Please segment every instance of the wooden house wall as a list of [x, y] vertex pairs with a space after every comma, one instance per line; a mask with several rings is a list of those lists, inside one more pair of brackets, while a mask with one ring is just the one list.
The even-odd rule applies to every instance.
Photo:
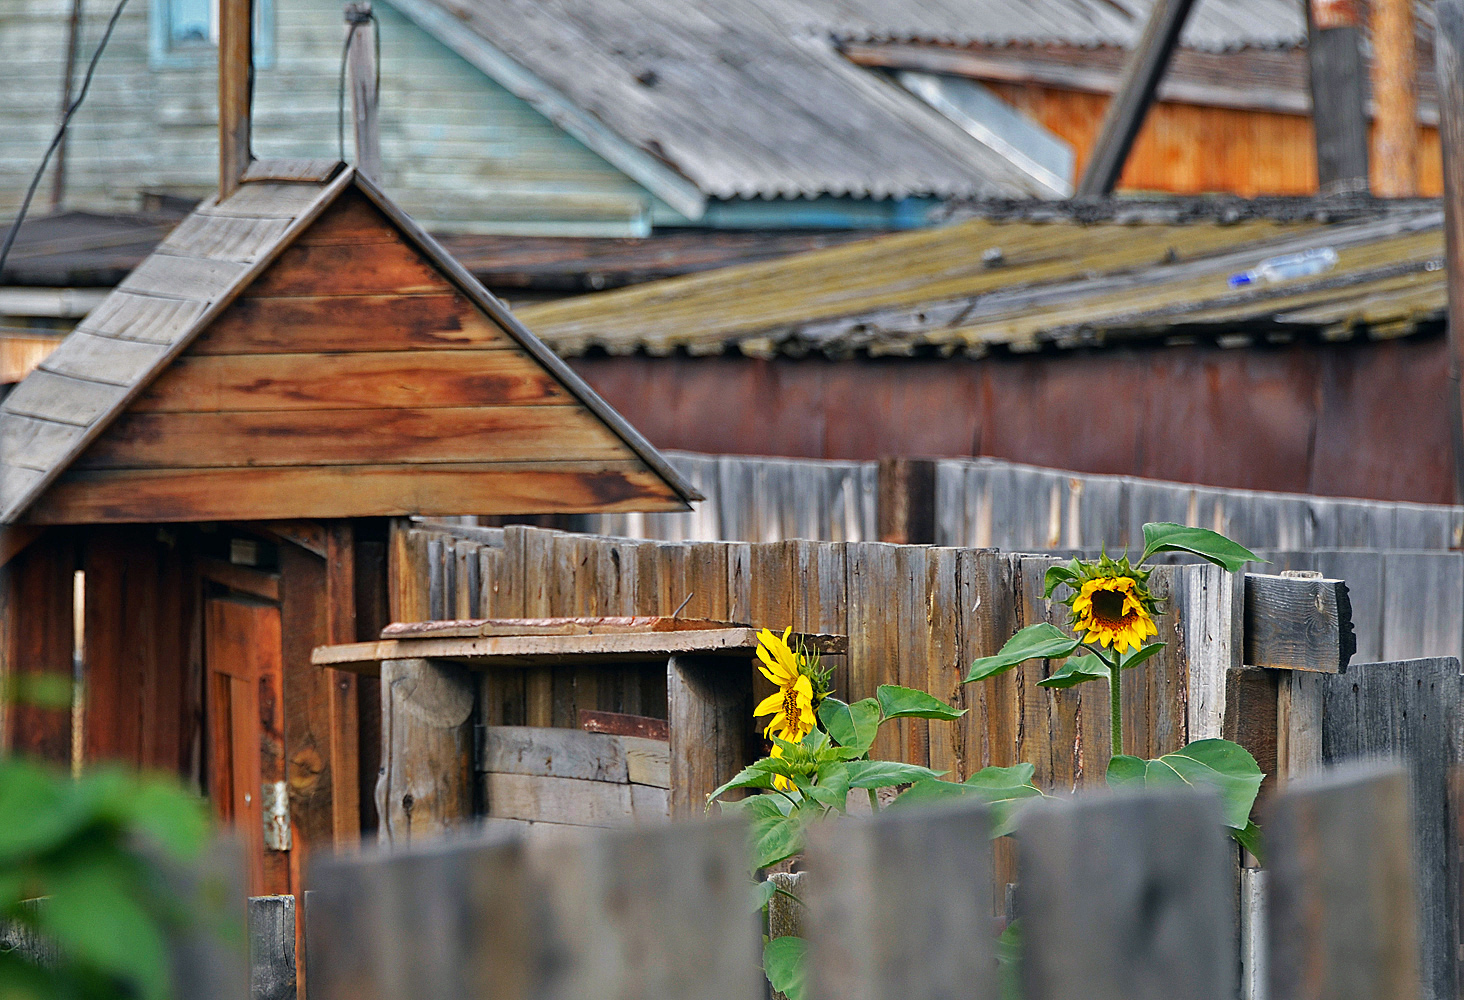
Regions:
[[131, 404], [27, 514], [49, 523], [203, 520], [608, 509], [665, 504], [667, 487], [621, 439], [455, 287], [360, 194], [349, 190]]
[[[1244, 196], [1312, 194], [1316, 191], [1315, 141], [1310, 116], [1272, 111], [1221, 108], [1162, 101], [1151, 109], [1120, 179], [1119, 189], [1184, 193], [1230, 192]], [[1075, 147], [1075, 177], [1080, 176], [1100, 127], [1109, 96], [1029, 83], [987, 82], [989, 88]], [[1420, 194], [1437, 197], [1442, 193], [1442, 164], [1437, 128], [1421, 125], [1419, 134]]]
[[[644, 234], [652, 205], [648, 192], [383, 3], [375, 5], [382, 37], [381, 136], [384, 188], [407, 212], [427, 226], [507, 232], [619, 236]], [[148, 1], [133, 0], [120, 19], [85, 104], [72, 123], [67, 154], [67, 208], [113, 211], [136, 209], [142, 191], [160, 188], [201, 198], [217, 187], [217, 91], [215, 67], [154, 68], [149, 65]], [[337, 87], [343, 27], [340, 3], [329, 0], [274, 0], [274, 62], [257, 70], [254, 151], [260, 157], [334, 157], [337, 153]], [[13, 213], [53, 131], [60, 103], [69, 0], [0, 0], [0, 172], [0, 218]], [[102, 32], [105, 11], [87, 7], [77, 78]]]

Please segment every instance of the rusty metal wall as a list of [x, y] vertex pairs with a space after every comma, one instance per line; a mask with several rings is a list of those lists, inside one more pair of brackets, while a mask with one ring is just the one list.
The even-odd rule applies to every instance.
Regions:
[[1139, 349], [1118, 348], [980, 359], [751, 359], [739, 357], [579, 357], [571, 365], [656, 446], [711, 453], [857, 459], [887, 456], [990, 456], [1075, 471], [1132, 475], [1217, 486], [1432, 503], [1453, 503], [1444, 340], [1438, 335], [1375, 343], [1301, 344], [1224, 349], [1203, 345]]

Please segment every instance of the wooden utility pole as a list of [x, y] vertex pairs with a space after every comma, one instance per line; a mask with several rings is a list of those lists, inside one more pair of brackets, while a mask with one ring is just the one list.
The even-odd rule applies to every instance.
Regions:
[[379, 68], [376, 62], [376, 26], [369, 0], [345, 4], [345, 18], [349, 34], [348, 64], [355, 134], [356, 166], [359, 172], [374, 181], [381, 182], [380, 142], [377, 112], [379, 93]]
[[1456, 502], [1464, 501], [1464, 399], [1461, 395], [1461, 371], [1464, 367], [1464, 0], [1438, 0], [1435, 9], [1437, 25], [1435, 45], [1443, 171], [1447, 273], [1449, 368], [1450, 399]]
[[1309, 0], [1308, 9], [1310, 83], [1319, 190], [1324, 195], [1366, 192], [1368, 188], [1368, 137], [1365, 88], [1366, 74], [1361, 51], [1361, 29], [1355, 0]]
[[1157, 0], [1142, 34], [1125, 67], [1120, 86], [1108, 105], [1102, 125], [1075, 193], [1077, 197], [1102, 197], [1111, 194], [1116, 186], [1129, 153], [1145, 118], [1193, 4], [1194, 0]]
[[237, 189], [252, 159], [250, 148], [253, 60], [252, 42], [253, 0], [218, 0], [219, 75], [220, 200], [226, 199]]
[[1373, 0], [1371, 7], [1373, 60], [1372, 83], [1375, 111], [1375, 126], [1373, 148], [1373, 192], [1380, 197], [1412, 197], [1418, 194], [1418, 140], [1415, 38], [1413, 0]]
[[[83, 0], [72, 0], [68, 24], [67, 45], [65, 54], [62, 87], [62, 96], [58, 121], [64, 121], [71, 106]], [[64, 202], [65, 180], [65, 166], [67, 147], [67, 135], [64, 131], [55, 152], [55, 163], [49, 209], [54, 213], [60, 210]]]

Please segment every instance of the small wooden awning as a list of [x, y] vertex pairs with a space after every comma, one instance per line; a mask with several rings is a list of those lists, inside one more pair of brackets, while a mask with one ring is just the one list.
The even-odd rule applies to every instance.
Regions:
[[[545, 666], [590, 659], [604, 663], [650, 661], [678, 655], [750, 657], [758, 646], [758, 630], [749, 626], [705, 620], [662, 617], [598, 617], [584, 618], [495, 619], [399, 623], [387, 627], [378, 641], [316, 647], [311, 658], [316, 665], [376, 675], [383, 660], [434, 659], [453, 661], [477, 669]], [[839, 635], [795, 634], [791, 638], [820, 653], [835, 654], [847, 652], [847, 637]]]

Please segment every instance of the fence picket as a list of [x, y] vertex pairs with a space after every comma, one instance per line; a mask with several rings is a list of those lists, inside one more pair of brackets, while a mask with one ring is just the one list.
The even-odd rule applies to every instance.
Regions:
[[1070, 802], [1041, 802], [1028, 807], [1020, 819], [1022, 846], [1016, 910], [1022, 925], [1025, 1000], [1232, 1000], [1235, 971], [1232, 851], [1221, 824], [1218, 798], [1200, 792], [1170, 792], [1082, 797]]
[[1352, 1000], [1412, 1000], [1420, 996], [1411, 863], [1412, 844], [1408, 826], [1408, 777], [1401, 768], [1375, 765], [1356, 766], [1296, 781], [1276, 799], [1265, 824], [1272, 865], [1268, 878], [1268, 959], [1270, 1000], [1311, 1000], [1322, 997]]
[[985, 806], [965, 804], [937, 810], [886, 811], [873, 818], [816, 827], [810, 832], [805, 897], [809, 908], [805, 924], [810, 930], [810, 983], [812, 995], [821, 1000], [945, 1000], [956, 996], [972, 1000], [996, 1000], [998, 993], [990, 909], [991, 851], [987, 835], [988, 818]]

